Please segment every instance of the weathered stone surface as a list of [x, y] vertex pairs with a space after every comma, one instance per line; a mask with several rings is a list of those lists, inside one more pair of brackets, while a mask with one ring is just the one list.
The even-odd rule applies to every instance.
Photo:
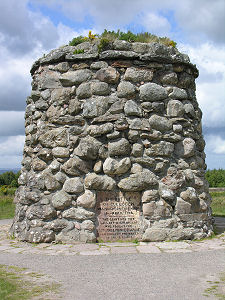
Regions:
[[133, 68], [127, 68], [126, 73], [125, 71], [124, 79], [128, 81], [137, 82], [148, 82], [152, 80], [153, 76], [153, 72], [151, 70], [145, 69]]
[[164, 132], [169, 131], [172, 127], [172, 123], [170, 119], [169, 121], [166, 117], [162, 117], [154, 114], [155, 115], [152, 115], [149, 119], [150, 126], [154, 129], [156, 129], [162, 132]]
[[98, 190], [110, 190], [108, 191], [115, 189], [116, 185], [116, 182], [110, 177], [106, 175], [98, 175], [94, 173], [91, 173], [87, 175], [84, 182], [85, 186], [87, 189]]
[[143, 203], [154, 201], [158, 200], [159, 195], [158, 190], [147, 190], [143, 192], [142, 199], [141, 199]]
[[115, 159], [109, 158], [106, 159], [103, 165], [103, 170], [105, 174], [110, 175], [120, 175], [125, 173], [130, 169], [131, 165], [131, 163], [130, 158], [126, 157], [128, 158], [119, 159]]
[[118, 183], [118, 186], [121, 190], [126, 191], [141, 191], [145, 190], [151, 186], [153, 186], [157, 185], [157, 177], [152, 172], [148, 170], [144, 170], [143, 172], [135, 174], [131, 174], [130, 176], [123, 179]]
[[74, 176], [79, 176], [79, 175], [88, 173], [92, 169], [92, 165], [90, 161], [84, 160], [83, 160], [77, 156], [75, 156], [71, 158], [62, 166], [62, 172], [63, 170], [66, 174]]
[[142, 116], [142, 112], [140, 107], [138, 106], [136, 102], [132, 100], [129, 100], [125, 103], [124, 108], [125, 115], [130, 116]]
[[88, 98], [92, 96], [91, 87], [91, 83], [87, 82], [88, 83], [83, 82], [85, 83], [80, 84], [78, 88], [76, 90], [76, 94], [79, 99], [81, 99]]
[[44, 170], [47, 166], [47, 164], [43, 161], [37, 158], [38, 159], [34, 159], [32, 165], [34, 171], [40, 171]]
[[81, 207], [75, 208], [73, 207], [66, 210], [62, 213], [63, 218], [70, 219], [82, 220], [86, 220], [94, 217], [95, 214], [94, 213], [87, 210]]
[[53, 156], [61, 158], [68, 157], [69, 157], [69, 150], [67, 148], [61, 147], [57, 147], [53, 148], [52, 152]]
[[162, 84], [169, 85], [176, 85], [178, 81], [178, 78], [176, 73], [174, 72], [168, 72], [170, 73], [166, 73], [161, 76], [161, 80]]
[[80, 178], [78, 177], [74, 177], [76, 178], [70, 178], [66, 180], [63, 186], [63, 189], [68, 193], [79, 193], [83, 192], [84, 188], [83, 184]]
[[61, 75], [59, 79], [63, 86], [68, 87], [66, 86], [71, 86], [75, 85], [80, 84], [83, 82], [88, 80], [91, 79], [92, 75], [92, 73], [91, 71], [87, 69], [82, 69], [84, 70], [70, 71], [69, 71]]
[[166, 98], [167, 98], [167, 93], [165, 89], [161, 86], [157, 84], [153, 83], [146, 83], [140, 87], [140, 97], [141, 101], [150, 101], [150, 102], [162, 100]]
[[136, 157], [141, 157], [143, 154], [143, 145], [141, 144], [135, 143], [134, 145], [133, 143], [131, 155], [135, 156]]
[[107, 68], [108, 66], [107, 62], [103, 61], [95, 61], [97, 62], [93, 62], [90, 67], [92, 69], [97, 70], [103, 68]]
[[[85, 190], [85, 193], [78, 197], [77, 200], [77, 205], [86, 208], [94, 208], [96, 203], [96, 193], [93, 191], [89, 190]], [[83, 229], [89, 229], [90, 231], [90, 224], [87, 228], [87, 226]], [[93, 222], [91, 222], [92, 224], [91, 228], [92, 230], [94, 229]], [[84, 228], [84, 225], [83, 226]]]
[[195, 153], [195, 147], [196, 149], [195, 141], [191, 138], [185, 138], [184, 140], [176, 144], [175, 149], [175, 153], [180, 157], [190, 157], [194, 155]]
[[91, 84], [91, 88], [92, 94], [102, 96], [108, 95], [110, 92], [109, 85], [105, 82], [92, 82]]
[[96, 137], [94, 136], [99, 136], [112, 132], [114, 127], [112, 123], [106, 123], [102, 125], [97, 126], [99, 125], [90, 125], [87, 130], [90, 135]]
[[182, 198], [178, 197], [177, 198], [175, 209], [175, 213], [179, 215], [180, 214], [190, 214], [191, 212], [191, 204], [185, 201]]
[[83, 108], [83, 116], [87, 118], [92, 118], [97, 117], [104, 114], [107, 111], [108, 107], [108, 100], [110, 100], [106, 97], [94, 97], [89, 99], [84, 103]]
[[64, 147], [68, 145], [68, 134], [66, 129], [64, 128], [58, 128], [56, 129], [50, 130], [45, 133], [41, 135], [40, 134], [39, 140], [40, 142], [44, 147], [51, 148], [59, 146]]
[[143, 236], [143, 239], [141, 240], [148, 242], [153, 242], [162, 241], [166, 239], [167, 235], [167, 231], [166, 229], [158, 228], [148, 228], [145, 232]]
[[70, 196], [64, 191], [62, 190], [53, 195], [52, 200], [52, 204], [54, 208], [59, 209], [63, 209], [71, 204], [72, 201], [71, 196]]
[[173, 153], [174, 149], [174, 144], [169, 142], [161, 141], [160, 142], [156, 144], [152, 144], [151, 147], [145, 150], [145, 154], [149, 156], [169, 156]]
[[129, 142], [124, 138], [123, 138], [118, 141], [114, 142], [110, 142], [108, 145], [109, 155], [113, 157], [116, 156], [122, 156], [129, 155], [131, 150], [131, 148]]
[[68, 110], [69, 114], [74, 115], [80, 114], [79, 113], [81, 110], [81, 104], [78, 100], [74, 98], [75, 99], [71, 99], [69, 105]]
[[171, 100], [168, 102], [167, 109], [167, 115], [173, 117], [182, 117], [184, 113], [184, 106], [180, 101], [176, 100]]
[[103, 68], [97, 71], [95, 75], [97, 79], [101, 80], [99, 81], [104, 81], [108, 83], [117, 83], [119, 79], [120, 76], [118, 71], [115, 68], [109, 67], [105, 68]]
[[173, 99], [177, 99], [182, 100], [187, 99], [187, 94], [185, 90], [184, 89], [176, 88], [178, 87], [173, 87], [172, 91], [170, 92], [169, 92], [168, 96]]
[[129, 82], [123, 81], [118, 85], [117, 89], [117, 93], [118, 97], [123, 98], [128, 98], [128, 99], [133, 97], [135, 94], [136, 90], [135, 86], [131, 83]]
[[76, 155], [84, 159], [91, 159], [89, 160], [95, 159], [97, 158], [100, 146], [101, 146], [101, 143], [94, 138], [89, 136], [84, 138], [80, 141], [80, 142], [77, 148], [75, 148], [74, 153]]

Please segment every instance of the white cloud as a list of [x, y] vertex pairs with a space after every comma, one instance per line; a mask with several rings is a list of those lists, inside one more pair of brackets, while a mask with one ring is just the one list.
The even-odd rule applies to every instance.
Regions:
[[5, 156], [21, 156], [22, 154], [24, 144], [25, 140], [25, 136], [21, 135], [17, 135], [19, 136], [10, 136], [5, 139], [4, 138], [1, 142], [0, 140], [0, 156], [1, 158]]
[[217, 154], [221, 154], [225, 155], [225, 140], [220, 137], [221, 136], [213, 135], [207, 135], [206, 137], [205, 135], [206, 143], [206, 148], [210, 153]]
[[196, 64], [198, 69], [200, 73], [199, 77], [196, 81], [197, 87], [196, 96], [197, 94], [197, 99], [203, 112], [203, 125], [209, 127], [221, 127], [225, 126], [225, 107], [224, 103], [225, 89], [225, 47], [223, 46], [213, 45], [209, 43], [205, 43], [195, 47], [190, 45], [184, 44], [178, 45], [178, 48], [189, 55], [192, 63]]
[[169, 35], [169, 34], [171, 27], [171, 26], [168, 20], [164, 17], [159, 15], [159, 14], [148, 12], [141, 17], [142, 21], [142, 25], [146, 28], [146, 30], [152, 33], [153, 34], [161, 36]]
[[22, 111], [0, 111], [0, 136], [20, 135], [24, 134], [24, 112]]

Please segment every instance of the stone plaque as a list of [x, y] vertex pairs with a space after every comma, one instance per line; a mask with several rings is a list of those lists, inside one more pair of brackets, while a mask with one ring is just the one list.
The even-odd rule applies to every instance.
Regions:
[[98, 235], [98, 239], [104, 241], [130, 240], [138, 239], [140, 234], [140, 201], [141, 197], [140, 193], [136, 192], [131, 193], [113, 192], [106, 192], [102, 191], [97, 193], [97, 205], [98, 225], [97, 229]]

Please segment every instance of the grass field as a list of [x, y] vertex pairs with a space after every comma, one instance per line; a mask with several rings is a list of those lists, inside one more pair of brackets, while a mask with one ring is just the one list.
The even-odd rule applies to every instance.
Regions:
[[38, 299], [49, 299], [48, 295], [54, 295], [58, 292], [60, 285], [54, 283], [45, 278], [41, 277], [44, 275], [32, 272], [28, 272], [26, 269], [13, 266], [0, 265], [0, 300], [15, 300]]
[[211, 192], [212, 200], [213, 198], [211, 205], [213, 213], [214, 217], [215, 216], [225, 217], [225, 192]]

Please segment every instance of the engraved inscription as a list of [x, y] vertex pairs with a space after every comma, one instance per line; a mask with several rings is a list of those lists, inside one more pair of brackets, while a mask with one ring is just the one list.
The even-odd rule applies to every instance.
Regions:
[[115, 192], [98, 192], [97, 195], [98, 224], [97, 228], [99, 240], [106, 241], [127, 240], [138, 239], [140, 230], [140, 207], [139, 203], [140, 195], [139, 193], [128, 193], [122, 194], [122, 192], [117, 193]]

